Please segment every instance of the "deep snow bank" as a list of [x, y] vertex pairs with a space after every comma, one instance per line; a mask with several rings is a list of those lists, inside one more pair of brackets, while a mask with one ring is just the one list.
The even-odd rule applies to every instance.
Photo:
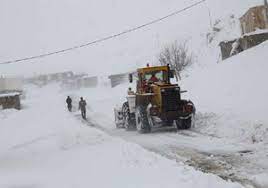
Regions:
[[266, 86], [266, 82], [268, 78], [267, 72], [268, 68], [267, 60], [268, 56], [268, 41], [258, 46], [242, 53], [218, 64], [217, 64], [203, 68], [197, 67], [189, 73], [189, 76], [183, 79], [183, 87], [189, 90], [188, 97], [194, 101], [197, 107], [198, 112], [205, 113], [212, 113], [217, 114], [216, 121], [218, 122], [207, 122], [204, 131], [208, 131], [217, 132], [217, 135], [230, 137], [238, 139], [254, 137], [255, 135], [260, 136], [259, 141], [264, 140], [267, 142], [268, 117], [267, 119], [268, 106], [268, 102], [266, 99], [268, 95], [268, 89]]

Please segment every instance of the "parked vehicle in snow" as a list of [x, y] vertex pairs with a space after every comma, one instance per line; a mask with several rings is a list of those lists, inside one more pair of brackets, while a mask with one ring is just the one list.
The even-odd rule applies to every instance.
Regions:
[[[123, 104], [121, 109], [115, 109], [115, 122], [117, 127], [123, 127], [127, 129], [135, 128], [142, 133], [148, 133], [155, 127], [174, 126], [174, 121], [178, 129], [190, 129], [193, 122], [193, 116], [195, 112], [195, 105], [190, 101], [181, 99], [181, 93], [185, 92], [176, 84], [171, 84], [170, 80], [173, 78], [175, 73], [169, 66], [161, 66], [149, 67], [149, 66], [137, 70], [136, 76], [137, 80], [136, 92], [128, 92], [127, 101]], [[129, 81], [133, 83], [134, 74], [129, 74]]]

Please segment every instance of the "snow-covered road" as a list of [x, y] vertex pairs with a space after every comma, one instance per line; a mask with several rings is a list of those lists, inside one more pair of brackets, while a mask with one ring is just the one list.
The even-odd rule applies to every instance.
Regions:
[[[138, 144], [149, 150], [157, 153], [167, 158], [175, 160], [178, 162], [182, 162], [204, 172], [216, 174], [224, 179], [242, 183], [246, 186], [258, 187], [252, 175], [255, 174], [266, 173], [268, 169], [266, 155], [267, 148], [255, 147], [251, 145], [243, 144], [239, 144], [223, 139], [193, 131], [183, 131], [177, 132], [176, 129], [162, 130], [158, 130], [150, 134], [140, 134], [134, 131], [126, 131], [122, 129], [108, 129], [103, 125], [101, 125], [96, 122], [84, 122], [85, 124], [96, 127], [113, 136], [116, 136], [122, 138], [127, 141]], [[262, 153], [258, 152], [262, 149]]]
[[[248, 187], [265, 188], [266, 184], [259, 184], [259, 177], [264, 176], [265, 178], [268, 171], [267, 154], [268, 148], [266, 144], [258, 143], [252, 143], [240, 141], [236, 138], [231, 139], [214, 134], [207, 134], [202, 131], [202, 126], [207, 127], [205, 124], [213, 123], [216, 127], [218, 122], [213, 119], [221, 119], [214, 114], [198, 113], [196, 117], [196, 127], [189, 131], [181, 131], [177, 132], [176, 129], [166, 130], [157, 130], [150, 134], [140, 134], [135, 131], [126, 131], [123, 129], [116, 129], [114, 123], [113, 108], [118, 101], [122, 100], [121, 95], [124, 88], [128, 88], [125, 86], [120, 86], [119, 88], [113, 89], [103, 87], [96, 89], [81, 90], [72, 94], [74, 98], [78, 98], [80, 96], [85, 96], [89, 104], [89, 117], [87, 122], [83, 121], [86, 125], [93, 126], [107, 133], [112, 136], [120, 137], [129, 142], [135, 143], [147, 149], [170, 159], [182, 162], [204, 172], [215, 174], [225, 179], [239, 182]], [[102, 95], [106, 93], [110, 93], [105, 97]]]
[[[242, 188], [240, 184], [228, 182], [212, 174], [206, 174], [196, 170], [182, 163], [178, 163], [165, 157], [145, 149], [139, 145], [134, 143], [128, 142], [123, 139], [108, 135], [101, 130], [87, 126], [75, 117], [75, 114], [69, 113], [65, 107], [65, 95], [58, 92], [58, 87], [53, 84], [44, 88], [38, 88], [30, 87], [27, 93], [27, 98], [23, 103], [23, 110], [19, 111], [9, 110], [5, 111], [1, 111], [0, 126], [0, 188], [21, 188], [30, 187], [34, 188], [51, 187], [144, 187], [177, 187], [192, 188], [197, 186], [203, 188], [215, 187], [222, 188]], [[134, 132], [133, 137], [139, 137]], [[105, 116], [103, 119], [109, 120]], [[156, 137], [161, 139], [160, 135]]]

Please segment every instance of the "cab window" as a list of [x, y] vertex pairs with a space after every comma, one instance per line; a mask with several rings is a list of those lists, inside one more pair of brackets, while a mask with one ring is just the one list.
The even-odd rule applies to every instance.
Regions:
[[162, 82], [166, 82], [167, 78], [166, 73], [166, 71], [154, 71], [156, 72], [151, 72], [145, 73], [144, 78], [144, 79], [147, 83], [152, 77], [153, 76], [155, 76], [158, 80], [158, 81]]

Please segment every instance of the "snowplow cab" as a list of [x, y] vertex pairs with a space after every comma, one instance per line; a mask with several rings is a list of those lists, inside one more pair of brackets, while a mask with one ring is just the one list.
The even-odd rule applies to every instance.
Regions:
[[150, 92], [149, 87], [146, 87], [152, 84], [160, 83], [165, 84], [169, 84], [170, 82], [169, 72], [170, 70], [168, 66], [159, 66], [157, 67], [150, 67], [142, 68], [137, 70], [138, 75], [137, 86], [137, 93], [146, 93]]
[[[180, 100], [180, 87], [176, 84], [171, 84], [171, 83], [170, 79], [174, 77], [174, 71], [170, 70], [170, 66], [157, 66], [153, 67], [149, 67], [143, 68], [137, 70], [137, 74], [138, 80], [137, 78], [136, 95], [136, 104], [137, 106], [142, 105], [148, 105], [150, 104], [154, 106], [157, 106], [158, 110], [159, 114], [160, 113], [164, 110], [164, 106], [163, 95], [166, 90], [173, 91], [174, 97]], [[167, 98], [168, 96], [164, 97]]]

